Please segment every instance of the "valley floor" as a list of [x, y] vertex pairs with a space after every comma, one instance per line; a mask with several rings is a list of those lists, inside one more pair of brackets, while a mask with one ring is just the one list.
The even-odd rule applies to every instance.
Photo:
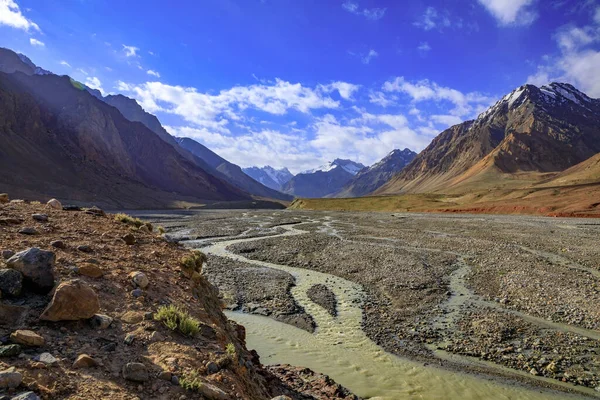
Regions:
[[[229, 309], [265, 316], [300, 328], [318, 338], [334, 327], [341, 348], [366, 334], [357, 344], [369, 339], [390, 353], [409, 359], [443, 366], [451, 370], [483, 374], [514, 386], [518, 382], [551, 390], [540, 397], [517, 396], [521, 398], [548, 398], [554, 393], [569, 392], [578, 397], [600, 397], [600, 255], [597, 245], [600, 232], [600, 221], [593, 219], [479, 215], [284, 211], [222, 211], [180, 214], [152, 214], [145, 217], [164, 225], [171, 239], [183, 241], [189, 247], [205, 249], [210, 257], [204, 274], [217, 286]], [[352, 387], [352, 382], [328, 371], [321, 370], [364, 397], [376, 394]], [[428, 391], [426, 385], [406, 392], [417, 398]], [[351, 319], [355, 309], [359, 310], [359, 325], [352, 328]], [[445, 382], [445, 389], [452, 393], [451, 383]], [[363, 375], [370, 376], [367, 365]]]

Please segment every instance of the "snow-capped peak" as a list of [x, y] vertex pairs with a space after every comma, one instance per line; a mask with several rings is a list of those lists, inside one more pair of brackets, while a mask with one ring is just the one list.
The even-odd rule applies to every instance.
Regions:
[[302, 172], [302, 174], [310, 174], [318, 172], [327, 172], [339, 167], [343, 169], [350, 174], [355, 175], [361, 170], [366, 167], [362, 164], [350, 160], [340, 159], [335, 159], [335, 160], [319, 167]]

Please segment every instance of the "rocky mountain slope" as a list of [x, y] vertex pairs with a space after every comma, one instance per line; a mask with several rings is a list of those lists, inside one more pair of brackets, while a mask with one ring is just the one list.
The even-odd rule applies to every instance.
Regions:
[[600, 152], [600, 100], [592, 99], [569, 84], [554, 83], [539, 88], [532, 85], [525, 85], [508, 94], [476, 119], [454, 126], [443, 132], [400, 173], [378, 190], [375, 194], [442, 192], [447, 193], [457, 193], [487, 188], [496, 189], [522, 187], [547, 178], [547, 174], [560, 172], [581, 162]]
[[339, 191], [345, 185], [360, 171], [365, 168], [364, 165], [350, 160], [336, 159], [334, 161], [315, 169], [303, 172], [295, 176], [286, 183], [282, 190], [286, 193], [292, 194], [297, 197], [317, 198], [331, 195]]
[[270, 166], [266, 166], [262, 167], [255, 167], [243, 168], [243, 172], [262, 184], [275, 190], [281, 191], [284, 185], [294, 176], [287, 168], [277, 169]]
[[374, 191], [390, 180], [394, 176], [398, 173], [418, 155], [406, 147], [404, 150], [394, 150], [379, 162], [369, 167], [362, 170], [335, 195], [335, 197], [358, 197], [366, 195]]
[[[251, 199], [247, 193], [215, 177], [178, 153], [175, 149], [142, 124], [129, 121], [115, 108], [97, 99], [68, 77], [49, 74], [41, 75], [32, 74], [31, 68], [27, 63], [18, 64], [16, 54], [4, 49], [0, 55], [0, 64], [6, 68], [0, 75], [0, 171], [0, 191], [9, 191], [23, 197], [57, 197], [76, 202], [92, 202], [112, 207], [162, 207], [175, 205], [176, 200], [194, 203]], [[9, 74], [4, 71], [18, 71]]]
[[64, 210], [56, 199], [45, 205], [8, 199], [8, 195], [0, 194], [0, 288], [2, 295], [0, 308], [0, 398], [31, 399], [171, 399], [191, 398], [214, 399], [276, 399], [280, 400], [337, 399], [358, 399], [329, 378], [306, 369], [287, 366], [264, 367], [260, 363], [258, 355], [245, 347], [245, 329], [224, 317], [217, 291], [202, 275], [203, 256], [161, 238], [161, 229], [124, 215], [110, 215], [97, 208]]
[[215, 153], [195, 140], [188, 138], [176, 138], [178, 145], [183, 149], [189, 152], [207, 164], [215, 176], [219, 177], [253, 195], [267, 198], [287, 201], [292, 200], [292, 196], [282, 193], [267, 186], [247, 175], [239, 166], [228, 161], [219, 156]]

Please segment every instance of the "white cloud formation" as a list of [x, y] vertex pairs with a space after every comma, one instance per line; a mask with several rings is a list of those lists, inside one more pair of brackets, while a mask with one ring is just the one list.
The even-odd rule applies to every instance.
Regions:
[[128, 46], [123, 44], [123, 50], [125, 54], [126, 57], [136, 57], [138, 56], [137, 53], [140, 49], [134, 46]]
[[85, 85], [92, 89], [99, 90], [103, 96], [105, 93], [104, 89], [102, 87], [101, 81], [96, 77], [87, 77], [85, 83]]
[[30, 32], [32, 30], [40, 32], [41, 31], [38, 25], [34, 22], [24, 16], [21, 11], [18, 4], [13, 0], [0, 0], [0, 25], [5, 25], [13, 28], [20, 29]]
[[412, 25], [414, 25], [426, 31], [432, 30], [436, 28], [440, 30], [444, 28], [450, 27], [452, 24], [447, 12], [438, 12], [436, 8], [429, 6], [425, 11], [423, 15]]
[[478, 0], [480, 4], [484, 6], [496, 19], [501, 26], [516, 25], [527, 25], [533, 22], [537, 17], [537, 12], [531, 7], [535, 0]]
[[433, 115], [429, 117], [432, 121], [438, 124], [443, 125], [447, 127], [462, 123], [463, 119], [457, 116], [453, 115]]
[[361, 85], [357, 85], [340, 81], [336, 81], [338, 82], [333, 82], [327, 85], [322, 85], [318, 86], [325, 92], [328, 93], [336, 90], [343, 99], [347, 100], [351, 100], [354, 93], [359, 90], [360, 86]]
[[387, 9], [383, 8], [361, 9], [357, 1], [350, 0], [346, 0], [342, 5], [343, 9], [353, 14], [363, 16], [370, 20], [378, 20], [382, 18], [385, 14]]
[[384, 92], [376, 91], [369, 93], [369, 102], [380, 106], [385, 108], [396, 104], [397, 96], [389, 95], [384, 94]]
[[379, 53], [372, 49], [367, 53], [367, 54], [362, 56], [361, 60], [363, 63], [364, 64], [369, 64], [373, 58], [374, 58], [378, 57]]
[[30, 38], [30, 44], [35, 47], [45, 47], [45, 43], [34, 38]]
[[156, 71], [152, 70], [147, 70], [147, 74], [150, 75], [154, 76], [158, 78], [160, 78], [160, 73]]
[[595, 11], [594, 18], [594, 20], [596, 24], [600, 24], [600, 6], [598, 6]]
[[600, 98], [600, 81], [598, 73], [600, 69], [600, 52], [594, 46], [600, 42], [600, 21], [596, 21], [594, 14], [594, 25], [590, 25], [581, 27], [570, 25], [560, 28], [554, 37], [559, 50], [559, 55], [546, 58], [546, 62], [538, 67], [536, 72], [527, 78], [527, 82], [539, 86], [555, 81], [567, 82], [572, 84], [592, 97]]
[[458, 90], [442, 86], [428, 80], [422, 80], [414, 83], [405, 80], [404, 77], [397, 77], [392, 80], [385, 82], [382, 88], [385, 92], [398, 93], [403, 93], [409, 96], [413, 102], [417, 103], [425, 101], [447, 101], [455, 107], [447, 114], [459, 117], [474, 117], [479, 110], [492, 104], [496, 99], [477, 92], [463, 93]]
[[67, 61], [63, 60], [61, 60], [60, 63], [60, 65], [70, 68], [71, 68], [71, 66]]
[[418, 51], [422, 53], [426, 53], [430, 51], [431, 49], [431, 47], [428, 42], [421, 42], [417, 48]]

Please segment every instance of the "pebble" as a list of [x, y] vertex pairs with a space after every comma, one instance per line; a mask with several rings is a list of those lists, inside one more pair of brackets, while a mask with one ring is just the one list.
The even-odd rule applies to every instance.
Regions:
[[18, 356], [21, 352], [21, 346], [18, 344], [7, 344], [9, 345], [0, 346], [0, 358], [3, 357], [11, 357]]
[[113, 320], [111, 317], [103, 314], [95, 314], [89, 321], [91, 326], [96, 329], [106, 329], [112, 324]]
[[48, 215], [44, 214], [33, 214], [32, 217], [35, 220], [39, 222], [47, 222], [48, 220]]
[[36, 229], [32, 227], [24, 227], [17, 232], [24, 235], [35, 235], [38, 233]]
[[59, 361], [51, 354], [46, 352], [38, 355], [33, 358], [36, 361], [42, 362], [46, 365], [53, 365], [57, 363]]
[[10, 250], [3, 250], [1, 253], [3, 259], [8, 259], [12, 257], [15, 253], [14, 251]]
[[86, 354], [80, 354], [77, 358], [73, 364], [73, 368], [87, 368], [94, 367], [98, 365], [98, 362], [88, 355]]
[[62, 249], [66, 248], [66, 246], [64, 242], [60, 240], [56, 240], [56, 241], [51, 242], [51, 246], [57, 248]]
[[123, 367], [122, 372], [123, 377], [127, 380], [138, 382], [146, 382], [149, 378], [147, 370], [144, 364], [133, 362], [131, 363], [128, 363]]
[[124, 342], [126, 345], [130, 345], [134, 342], [135, 338], [135, 335], [131, 333], [130, 333], [125, 336]]
[[138, 271], [136, 271], [129, 274], [129, 277], [134, 285], [135, 286], [139, 288], [144, 289], [149, 285], [149, 281], [145, 273]]
[[85, 253], [91, 253], [93, 251], [92, 248], [88, 245], [79, 245], [77, 248], [77, 250]]

